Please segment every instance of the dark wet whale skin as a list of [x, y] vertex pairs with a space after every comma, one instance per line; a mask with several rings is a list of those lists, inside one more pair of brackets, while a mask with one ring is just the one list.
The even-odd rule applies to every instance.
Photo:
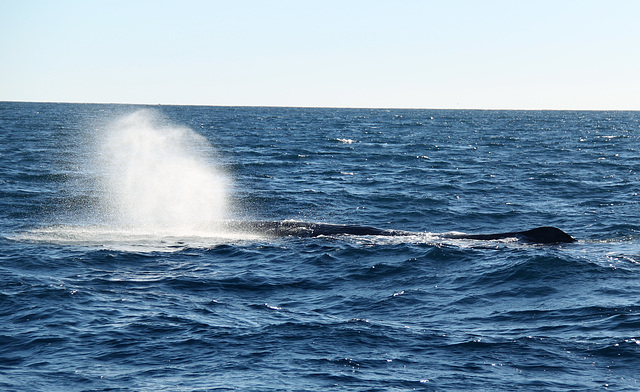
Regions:
[[[286, 221], [246, 221], [230, 223], [228, 228], [258, 233], [276, 237], [294, 236], [301, 237], [313, 237], [337, 235], [366, 235], [389, 236], [405, 236], [419, 234], [415, 232], [383, 229], [369, 226], [302, 222], [284, 220]], [[562, 243], [571, 243], [576, 241], [572, 236], [555, 227], [539, 227], [530, 230], [515, 232], [484, 234], [443, 234], [441, 237], [455, 239], [492, 240], [514, 238], [527, 243], [549, 244]]]

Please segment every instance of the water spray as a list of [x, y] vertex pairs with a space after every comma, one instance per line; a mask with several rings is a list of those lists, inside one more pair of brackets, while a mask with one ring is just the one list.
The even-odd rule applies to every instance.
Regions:
[[143, 231], [156, 231], [182, 233], [197, 230], [215, 230], [219, 222], [224, 219], [228, 204], [227, 189], [229, 182], [226, 177], [209, 162], [206, 154], [212, 152], [212, 147], [205, 138], [188, 128], [167, 124], [155, 111], [141, 110], [117, 120], [108, 128], [97, 144], [98, 151], [96, 157], [101, 178], [99, 188], [105, 223]]

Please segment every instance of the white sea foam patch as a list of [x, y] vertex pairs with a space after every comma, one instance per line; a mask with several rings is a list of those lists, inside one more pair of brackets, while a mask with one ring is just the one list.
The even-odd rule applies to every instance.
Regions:
[[183, 231], [160, 229], [155, 230], [136, 227], [121, 227], [105, 225], [68, 225], [64, 224], [38, 228], [12, 237], [16, 240], [78, 246], [96, 249], [105, 249], [132, 252], [173, 252], [188, 248], [210, 248], [214, 246], [232, 243], [261, 240], [261, 236], [249, 233], [215, 230], [217, 231], [188, 229]]

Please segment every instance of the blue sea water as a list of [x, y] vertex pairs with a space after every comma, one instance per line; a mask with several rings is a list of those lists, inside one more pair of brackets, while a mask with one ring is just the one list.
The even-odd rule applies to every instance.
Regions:
[[[0, 391], [325, 391], [363, 391], [448, 390], [495, 391], [640, 390], [640, 112], [407, 110], [104, 105], [0, 102]], [[226, 232], [218, 222], [251, 219], [361, 224], [416, 232], [407, 237], [341, 236], [271, 238], [253, 233]], [[510, 240], [482, 241], [444, 239], [436, 234], [453, 231], [471, 233], [508, 232], [549, 225], [557, 226], [580, 240], [574, 244], [532, 245]]]

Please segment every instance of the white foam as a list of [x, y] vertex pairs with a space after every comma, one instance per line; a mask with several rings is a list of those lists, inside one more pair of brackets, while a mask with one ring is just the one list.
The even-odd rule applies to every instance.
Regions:
[[262, 240], [261, 236], [249, 233], [199, 230], [188, 229], [183, 231], [172, 229], [143, 229], [136, 227], [119, 227], [107, 225], [53, 225], [30, 230], [12, 237], [15, 240], [77, 246], [95, 249], [105, 249], [121, 251], [146, 252], [171, 252], [189, 248], [197, 248], [206, 249], [225, 244]]

